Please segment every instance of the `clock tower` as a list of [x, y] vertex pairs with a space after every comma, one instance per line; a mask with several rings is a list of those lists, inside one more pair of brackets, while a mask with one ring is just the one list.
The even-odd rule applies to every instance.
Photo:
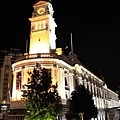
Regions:
[[31, 23], [30, 39], [29, 54], [44, 53], [50, 53], [50, 52], [55, 50], [56, 48], [56, 42], [55, 27], [57, 27], [57, 26], [54, 20], [53, 15], [54, 11], [52, 5], [49, 0], [40, 0], [35, 4], [34, 3], [33, 8], [34, 10], [32, 14], [32, 18], [29, 18], [29, 19]]

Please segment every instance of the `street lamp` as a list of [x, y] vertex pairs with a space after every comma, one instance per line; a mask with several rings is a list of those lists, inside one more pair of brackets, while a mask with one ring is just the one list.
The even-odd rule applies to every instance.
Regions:
[[84, 113], [79, 113], [79, 116], [81, 120], [83, 120], [83, 117]]
[[7, 116], [6, 117], [7, 113], [6, 115], [8, 107], [7, 105], [5, 99], [2, 103], [1, 107], [0, 110], [1, 108], [0, 119], [8, 119], [6, 118]]
[[7, 107], [5, 99], [2, 103], [3, 103], [1, 107], [1, 111], [2, 113], [6, 113], [7, 111]]

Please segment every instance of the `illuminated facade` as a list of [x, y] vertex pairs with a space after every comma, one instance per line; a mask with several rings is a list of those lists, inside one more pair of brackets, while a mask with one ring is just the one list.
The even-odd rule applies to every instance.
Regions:
[[[29, 19], [31, 23], [30, 42], [29, 52], [28, 55], [25, 55], [17, 60], [13, 65], [12, 63], [13, 73], [13, 85], [12, 94], [11, 107], [10, 105], [11, 110], [24, 109], [25, 109], [25, 106], [21, 100], [21, 96], [22, 94], [21, 90], [23, 85], [28, 82], [27, 81], [29, 77], [28, 72], [28, 71], [32, 71], [35, 66], [38, 62], [41, 66], [51, 70], [51, 73], [53, 84], [57, 82], [58, 82], [58, 92], [62, 99], [62, 104], [67, 107], [68, 104], [67, 101], [69, 98], [71, 93], [75, 88], [77, 85], [82, 84], [93, 94], [94, 103], [97, 107], [99, 111], [98, 118], [100, 120], [105, 120], [105, 112], [106, 108], [110, 108], [117, 107], [119, 106], [119, 102], [118, 95], [109, 89], [107, 87], [102, 80], [95, 75], [83, 66], [77, 58], [77, 55], [72, 52], [70, 52], [68, 56], [66, 56], [62, 53], [62, 49], [60, 48], [56, 48], [56, 42], [55, 27], [57, 27], [53, 17], [53, 10], [52, 5], [49, 1], [45, 1], [41, 0], [38, 2], [33, 6], [34, 10], [32, 16], [33, 17]], [[16, 118], [21, 116], [21, 120], [23, 119], [23, 115], [18, 115], [20, 114], [16, 113], [16, 117], [11, 115], [8, 117], [12, 120], [12, 117], [17, 120], [18, 119]], [[66, 110], [67, 109], [63, 108], [63, 113], [62, 120], [66, 120], [64, 114]]]
[[29, 19], [31, 23], [31, 28], [30, 41], [29, 54], [44, 53], [49, 53], [52, 51], [50, 50], [55, 50], [56, 48], [56, 42], [55, 27], [57, 27], [57, 26], [54, 20], [53, 15], [53, 11], [54, 13], [51, 3], [47, 2], [46, 3], [43, 1], [41, 1], [39, 2], [33, 6], [34, 10], [33, 15], [32, 13], [32, 18]]

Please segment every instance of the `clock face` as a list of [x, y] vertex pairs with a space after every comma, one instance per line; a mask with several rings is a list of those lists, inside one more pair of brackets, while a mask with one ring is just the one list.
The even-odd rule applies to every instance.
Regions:
[[38, 9], [37, 10], [38, 15], [39, 14], [43, 14], [45, 12], [45, 8], [40, 8]]

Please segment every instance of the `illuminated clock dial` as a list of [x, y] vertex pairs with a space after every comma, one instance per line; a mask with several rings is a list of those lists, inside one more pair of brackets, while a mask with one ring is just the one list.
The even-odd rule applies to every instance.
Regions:
[[42, 14], [45, 12], [45, 8], [39, 8], [37, 11], [37, 13], [41, 15]]

